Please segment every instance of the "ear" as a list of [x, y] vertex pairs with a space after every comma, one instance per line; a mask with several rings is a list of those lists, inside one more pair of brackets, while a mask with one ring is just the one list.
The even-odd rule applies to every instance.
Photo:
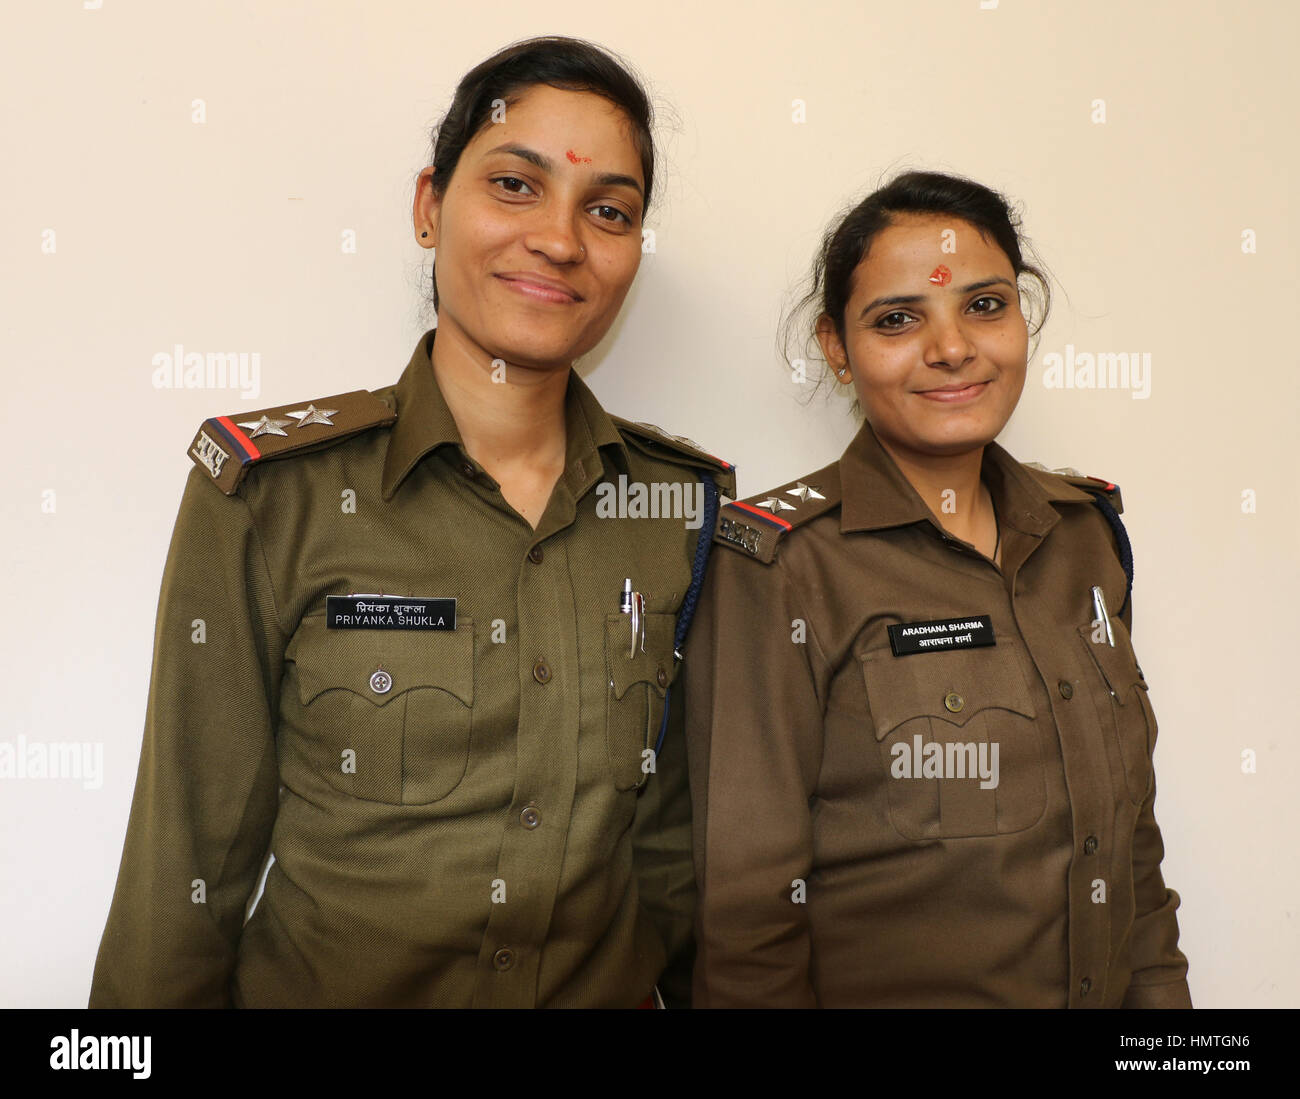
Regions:
[[431, 249], [436, 247], [442, 200], [442, 196], [433, 194], [432, 180], [435, 168], [431, 166], [422, 170], [417, 178], [416, 191], [413, 203], [413, 227], [416, 240], [421, 247]]
[[835, 373], [836, 381], [845, 384], [852, 384], [852, 374], [849, 368], [846, 350], [831, 317], [827, 314], [822, 314], [818, 319], [815, 326], [815, 334], [827, 362]]

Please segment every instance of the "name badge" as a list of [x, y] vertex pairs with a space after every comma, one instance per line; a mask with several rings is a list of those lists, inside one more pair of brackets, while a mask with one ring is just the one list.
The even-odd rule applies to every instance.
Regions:
[[456, 630], [456, 599], [400, 596], [365, 595], [327, 596], [326, 624], [329, 629]]
[[964, 648], [992, 646], [996, 644], [989, 615], [892, 625], [887, 628], [894, 656]]

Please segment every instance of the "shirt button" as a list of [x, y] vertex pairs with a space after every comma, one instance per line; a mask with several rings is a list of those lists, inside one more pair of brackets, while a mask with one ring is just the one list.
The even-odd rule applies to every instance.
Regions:
[[1097, 852], [1099, 844], [1096, 837], [1091, 835], [1085, 838], [1083, 847], [1085, 854], [1092, 855]]
[[391, 689], [392, 683], [391, 677], [387, 672], [382, 669], [378, 669], [370, 676], [369, 683], [371, 690], [378, 694], [382, 694], [386, 693]]
[[469, 479], [473, 479], [476, 475], [475, 467], [470, 462], [466, 461], [461, 464], [460, 469], [461, 474]]
[[661, 665], [657, 669], [656, 678], [658, 685], [662, 688], [666, 687], [668, 682], [668, 676], [665, 670]]
[[504, 947], [495, 952], [493, 959], [494, 968], [498, 971], [503, 972], [511, 968], [514, 963], [514, 952], [509, 948]]
[[543, 559], [543, 551], [540, 545], [532, 547], [527, 553], [528, 560], [534, 564], [540, 564]]
[[950, 692], [944, 698], [944, 704], [947, 710], [954, 713], [960, 712], [964, 706], [964, 700], [961, 695], [955, 692]]
[[536, 681], [541, 684], [547, 684], [551, 677], [551, 672], [546, 662], [540, 659], [534, 663], [533, 671], [533, 675]]
[[1073, 694], [1073, 685], [1068, 681], [1062, 680], [1057, 684], [1062, 697], [1067, 700], [1071, 699]]
[[1079, 988], [1081, 998], [1082, 997], [1086, 997], [1092, 986], [1092, 984], [1089, 978], [1086, 977], [1081, 980]]
[[534, 805], [529, 805], [524, 808], [520, 815], [521, 824], [528, 830], [536, 829], [541, 823], [540, 811]]

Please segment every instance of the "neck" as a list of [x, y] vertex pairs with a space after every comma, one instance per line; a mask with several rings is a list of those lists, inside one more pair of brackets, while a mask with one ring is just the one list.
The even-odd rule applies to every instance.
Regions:
[[913, 452], [880, 439], [881, 445], [893, 459], [905, 477], [925, 503], [940, 526], [956, 537], [979, 546], [988, 528], [996, 538], [996, 529], [992, 527], [993, 514], [991, 497], [981, 480], [984, 447], [958, 455], [930, 455]]
[[511, 470], [527, 467], [558, 472], [563, 468], [566, 438], [565, 399], [570, 370], [567, 366], [544, 370], [510, 365], [494, 370], [491, 358], [451, 321], [440, 322], [431, 355], [435, 377], [469, 454], [498, 481], [508, 480]]

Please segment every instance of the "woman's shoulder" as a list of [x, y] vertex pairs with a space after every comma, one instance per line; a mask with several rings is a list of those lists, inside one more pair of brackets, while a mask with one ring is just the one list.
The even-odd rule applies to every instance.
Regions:
[[250, 412], [244, 411], [209, 417], [201, 423], [186, 452], [197, 467], [225, 495], [235, 495], [251, 470], [265, 463], [311, 453], [353, 437], [368, 430], [392, 425], [397, 417], [391, 388], [374, 391], [360, 390], [274, 406]]
[[689, 469], [695, 473], [706, 472], [712, 476], [722, 493], [728, 494], [735, 491], [735, 468], [733, 464], [711, 453], [692, 439], [673, 434], [654, 424], [632, 421], [611, 414], [610, 419], [627, 445], [643, 455], [655, 461]]
[[1036, 461], [1018, 463], [1030, 476], [1049, 492], [1074, 492], [1062, 498], [1071, 499], [1079, 493], [1084, 493], [1094, 498], [1103, 497], [1117, 515], [1123, 512], [1123, 506], [1119, 486], [1115, 483], [1102, 478], [1082, 474], [1074, 468], [1066, 467], [1051, 470]]
[[775, 559], [780, 545], [817, 519], [837, 514], [841, 503], [839, 466], [837, 462], [751, 497], [731, 501], [720, 508], [713, 542], [770, 565]]

